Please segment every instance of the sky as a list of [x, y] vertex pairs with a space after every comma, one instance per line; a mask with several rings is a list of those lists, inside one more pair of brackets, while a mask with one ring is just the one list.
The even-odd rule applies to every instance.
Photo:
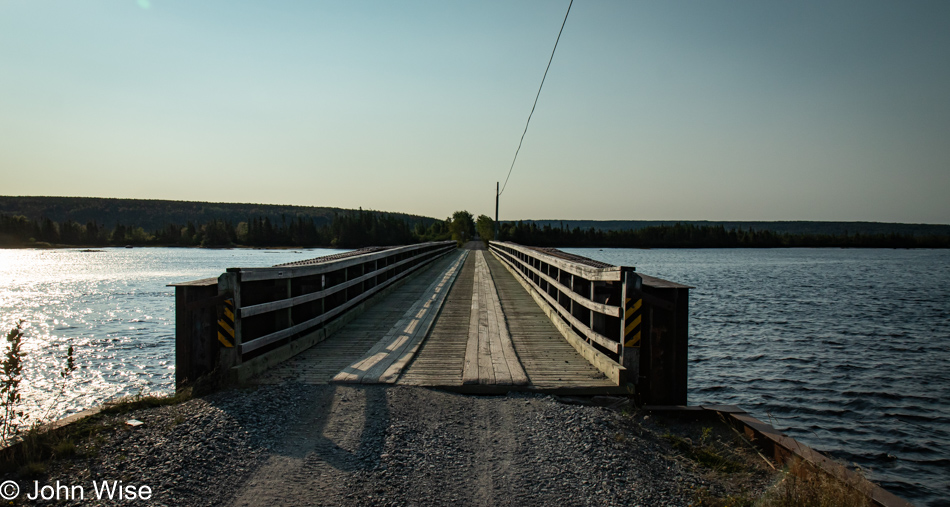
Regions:
[[[0, 0], [0, 195], [84, 196], [264, 203], [375, 209], [443, 218], [458, 210], [493, 216], [496, 182], [505, 181], [568, 5], [568, 0], [436, 1]], [[500, 219], [707, 220], [803, 220], [950, 223], [950, 1], [614, 1], [576, 0], [571, 10], [524, 142], [500, 200]]]

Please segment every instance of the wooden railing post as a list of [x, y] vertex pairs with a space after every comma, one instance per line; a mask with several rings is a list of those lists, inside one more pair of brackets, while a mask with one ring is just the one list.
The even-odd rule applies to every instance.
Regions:
[[627, 371], [627, 383], [638, 384], [640, 373], [640, 352], [643, 322], [642, 315], [642, 299], [641, 294], [642, 278], [627, 267], [623, 273], [622, 291], [623, 311], [623, 317], [620, 321], [621, 331], [620, 335], [622, 338], [621, 363]]
[[[218, 294], [230, 300], [230, 307], [234, 309], [232, 321], [231, 333], [227, 332], [227, 327], [222, 325], [220, 321], [225, 318], [227, 307], [223, 305], [219, 307], [219, 334], [218, 341], [221, 346], [218, 364], [221, 371], [227, 371], [241, 362], [240, 348], [241, 342], [241, 322], [240, 313], [236, 310], [241, 308], [240, 293], [240, 273], [232, 272], [226, 272], [218, 277]], [[233, 340], [227, 340], [229, 334]]]

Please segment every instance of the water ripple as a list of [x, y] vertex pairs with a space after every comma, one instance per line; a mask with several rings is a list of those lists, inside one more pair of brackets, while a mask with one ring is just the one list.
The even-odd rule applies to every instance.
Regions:
[[641, 272], [697, 287], [690, 292], [689, 401], [693, 404], [734, 403], [796, 438], [866, 472], [869, 477], [900, 496], [920, 505], [941, 505], [950, 495], [950, 406], [950, 367], [946, 352], [950, 346], [950, 252], [939, 250], [766, 249], [760, 250], [695, 250], [569, 249], [567, 251], [617, 265], [633, 265]]
[[[342, 250], [309, 250], [305, 252], [250, 250], [210, 250], [163, 248], [145, 249], [107, 248], [102, 252], [88, 253], [77, 250], [0, 250], [0, 329], [6, 334], [20, 318], [26, 322], [23, 349], [26, 353], [23, 397], [32, 418], [57, 417], [93, 406], [115, 396], [171, 391], [174, 380], [174, 289], [165, 286], [170, 283], [217, 276], [230, 266], [265, 266], [340, 252]], [[73, 346], [77, 369], [65, 383], [60, 376], [69, 346]]]

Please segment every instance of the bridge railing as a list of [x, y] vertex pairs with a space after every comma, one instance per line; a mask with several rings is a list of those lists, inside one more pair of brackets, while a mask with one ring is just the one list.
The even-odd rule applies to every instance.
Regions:
[[[216, 367], [228, 370], [232, 381], [241, 381], [312, 346], [348, 322], [363, 310], [368, 299], [392, 288], [396, 283], [427, 264], [457, 249], [456, 241], [447, 241], [369, 250], [365, 252], [269, 267], [230, 268], [216, 280], [217, 295], [204, 303], [187, 294], [197, 292], [196, 281], [176, 285], [176, 313], [183, 314], [176, 317], [176, 347], [202, 351], [204, 367], [178, 365], [190, 373], [191, 379], [208, 369], [208, 349], [218, 350]], [[207, 337], [207, 325], [189, 322], [188, 309], [211, 305], [217, 306], [216, 336]], [[210, 279], [202, 285], [205, 297], [210, 295]], [[194, 344], [210, 340], [218, 344]]]
[[508, 242], [490, 242], [489, 249], [524, 285], [574, 348], [618, 385], [626, 385], [637, 392], [644, 404], [686, 404], [688, 286], [636, 273], [634, 267], [613, 266], [552, 249], [532, 248]]

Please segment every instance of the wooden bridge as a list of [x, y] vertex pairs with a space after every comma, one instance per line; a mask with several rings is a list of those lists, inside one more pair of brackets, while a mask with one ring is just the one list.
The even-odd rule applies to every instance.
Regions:
[[689, 287], [635, 273], [635, 268], [612, 266], [556, 250], [492, 242], [487, 250], [479, 241], [458, 249], [453, 241], [399, 247], [363, 249], [344, 254], [266, 268], [230, 268], [218, 278], [176, 284], [176, 378], [180, 385], [216, 371], [236, 383], [275, 383], [291, 380], [306, 383], [363, 383], [426, 386], [471, 393], [502, 393], [514, 389], [568, 394], [636, 394], [644, 404], [686, 404], [687, 307]]

